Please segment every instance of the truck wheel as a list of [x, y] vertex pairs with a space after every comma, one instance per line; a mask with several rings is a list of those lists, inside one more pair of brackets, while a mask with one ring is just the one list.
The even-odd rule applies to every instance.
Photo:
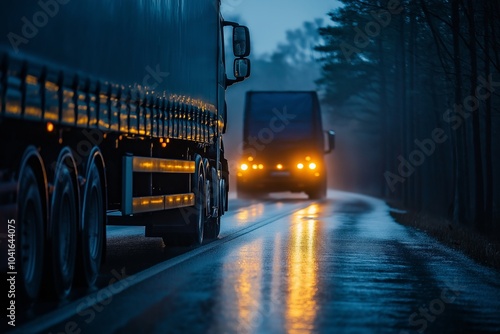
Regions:
[[19, 181], [18, 218], [17, 226], [19, 238], [18, 249], [19, 268], [21, 280], [19, 286], [21, 295], [29, 299], [35, 299], [38, 295], [42, 277], [44, 242], [44, 228], [42, 202], [36, 177], [31, 166], [27, 165], [22, 169]]
[[187, 235], [187, 243], [202, 244], [204, 231], [205, 220], [205, 216], [206, 188], [205, 179], [203, 169], [203, 164], [199, 155], [196, 159], [197, 164], [197, 169], [193, 176], [193, 184], [195, 188], [193, 190], [195, 197], [195, 204], [193, 207], [181, 208], [183, 218], [189, 226], [191, 231]]
[[52, 266], [52, 279], [56, 296], [60, 299], [67, 297], [71, 290], [75, 267], [77, 236], [77, 202], [75, 198], [75, 190], [72, 173], [67, 163], [67, 159], [71, 159], [70, 153], [66, 153], [66, 157], [58, 161], [54, 182], [54, 190], [51, 202], [51, 213], [49, 229], [49, 253]]
[[104, 238], [104, 198], [99, 167], [95, 163], [93, 158], [87, 169], [86, 182], [83, 195], [81, 225], [79, 239], [79, 257], [80, 261], [78, 271], [78, 278], [85, 286], [94, 286], [98, 275], [101, 263]]
[[308, 191], [310, 192], [307, 192], [309, 199], [317, 200], [322, 199], [324, 199], [326, 196], [327, 189], [326, 188], [326, 184], [323, 184], [323, 183]]
[[[205, 237], [209, 239], [214, 239], [218, 237], [220, 230], [220, 215], [223, 213], [220, 210], [220, 191], [218, 191], [218, 187], [215, 186], [215, 184], [219, 185], [221, 184], [218, 180], [217, 172], [215, 168], [212, 167], [210, 170], [211, 176], [210, 178], [208, 192], [210, 199], [207, 203], [209, 204], [209, 216], [207, 217], [205, 229]], [[213, 210], [212, 206], [217, 207], [218, 209], [218, 217], [212, 217], [211, 215]]]

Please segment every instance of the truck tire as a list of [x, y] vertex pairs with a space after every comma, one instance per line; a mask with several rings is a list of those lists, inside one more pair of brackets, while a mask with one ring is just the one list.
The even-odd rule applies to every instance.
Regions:
[[195, 196], [195, 204], [193, 207], [183, 208], [180, 209], [184, 220], [188, 225], [190, 232], [187, 233], [186, 238], [186, 244], [195, 244], [200, 245], [203, 241], [206, 207], [205, 209], [206, 197], [206, 189], [204, 167], [201, 157], [198, 154], [196, 158], [196, 170], [193, 176], [193, 182], [192, 182], [194, 189], [192, 189]]
[[36, 299], [39, 293], [42, 277], [44, 253], [44, 227], [42, 203], [39, 187], [34, 171], [30, 165], [25, 165], [21, 172], [19, 180], [18, 217], [17, 227], [18, 229], [18, 248], [19, 274], [21, 281], [19, 287], [20, 296], [31, 300]]
[[322, 199], [326, 198], [327, 193], [326, 184], [321, 183], [314, 188], [307, 192], [309, 199], [316, 200]]
[[[78, 210], [74, 180], [74, 162], [69, 151], [64, 149], [61, 154], [57, 164], [54, 182], [54, 190], [51, 201], [50, 220], [48, 232], [48, 242], [49, 256], [52, 268], [50, 280], [53, 282], [54, 291], [57, 298], [62, 299], [66, 298], [70, 293], [74, 276], [76, 258], [77, 242], [77, 234]], [[67, 165], [73, 165], [71, 169]]]
[[[220, 232], [220, 216], [223, 212], [219, 210], [221, 206], [220, 203], [221, 200], [220, 191], [218, 188], [221, 183], [219, 182], [216, 169], [212, 166], [210, 170], [209, 188], [210, 200], [208, 203], [212, 206], [217, 206], [218, 216], [213, 218], [211, 215], [213, 210], [210, 206], [209, 211], [209, 215], [206, 220], [205, 233], [205, 237], [208, 239], [216, 239]], [[213, 186], [217, 183], [217, 187]]]
[[95, 284], [99, 271], [102, 259], [102, 254], [104, 239], [105, 218], [104, 197], [100, 169], [93, 158], [87, 167], [86, 180], [83, 192], [82, 211], [81, 221], [79, 235], [79, 255], [78, 278], [79, 282], [86, 286], [92, 286]]

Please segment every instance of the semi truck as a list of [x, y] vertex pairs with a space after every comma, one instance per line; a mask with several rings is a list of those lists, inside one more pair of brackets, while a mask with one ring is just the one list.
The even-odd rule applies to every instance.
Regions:
[[[147, 1], [105, 0], [70, 1], [66, 0], [19, 0], [1, 3], [0, 19], [0, 217], [2, 226], [6, 226], [3, 245], [9, 244], [9, 256], [3, 264], [7, 271], [16, 273], [17, 294], [31, 301], [39, 296], [42, 284], [58, 298], [65, 299], [76, 285], [94, 286], [105, 254], [106, 224], [145, 226], [145, 236], [163, 238], [166, 245], [180, 242], [201, 244], [204, 238], [217, 238], [220, 228], [220, 218], [228, 208], [228, 164], [224, 154], [223, 140], [227, 119], [225, 92], [227, 87], [248, 77], [250, 73], [250, 42], [248, 28], [222, 18], [219, 0], [169, 0]], [[231, 34], [234, 57], [232, 75], [226, 75], [224, 33]]]
[[253, 198], [272, 192], [290, 191], [295, 192], [305, 192], [311, 199], [320, 199], [326, 197], [327, 185], [327, 172], [324, 155], [334, 148], [335, 132], [323, 130], [320, 105], [316, 91], [247, 91], [245, 101], [243, 136], [243, 151], [237, 174], [237, 197], [242, 198]]

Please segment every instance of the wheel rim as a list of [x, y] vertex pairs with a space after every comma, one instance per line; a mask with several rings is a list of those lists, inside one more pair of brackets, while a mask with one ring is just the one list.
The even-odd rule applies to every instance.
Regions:
[[197, 222], [198, 236], [197, 234], [198, 242], [201, 244], [203, 240], [204, 224], [204, 210], [203, 205], [204, 201], [203, 196], [204, 196], [203, 192], [204, 188], [203, 177], [202, 175], [199, 176], [198, 187], [199, 197], [201, 197], [197, 204], [198, 206], [198, 213]]
[[59, 264], [62, 270], [63, 275], [67, 276], [71, 270], [69, 262], [71, 254], [70, 246], [71, 232], [70, 221], [71, 223], [71, 207], [70, 209], [71, 201], [69, 196], [66, 192], [63, 197], [62, 202], [61, 210], [58, 216], [59, 223], [57, 225], [57, 230], [56, 234], [57, 238], [57, 242], [60, 246], [59, 247], [60, 251], [58, 255], [59, 259]]
[[76, 259], [77, 210], [77, 206], [71, 173], [64, 160], [60, 160], [57, 174], [56, 175], [56, 183], [52, 203], [51, 212], [52, 216], [51, 223], [51, 237], [52, 267], [55, 291], [58, 298], [62, 299], [66, 297], [71, 291]]
[[208, 218], [211, 214], [211, 207], [212, 203], [211, 198], [212, 191], [211, 190], [211, 184], [210, 180], [207, 179], [206, 181], [204, 193], [205, 195], [205, 209], [206, 207], [205, 214], [206, 218]]
[[87, 235], [89, 248], [89, 253], [92, 259], [96, 259], [98, 255], [99, 249], [99, 223], [102, 219], [100, 212], [100, 204], [98, 200], [99, 196], [97, 188], [94, 186], [91, 191], [91, 198], [89, 207], [89, 211], [86, 217], [88, 217], [86, 222], [88, 227], [88, 231]]
[[89, 162], [89, 166], [86, 178], [87, 180], [83, 197], [81, 234], [79, 238], [80, 245], [79, 250], [79, 265], [77, 269], [81, 275], [81, 280], [78, 276], [78, 282], [86, 286], [92, 286], [96, 282], [101, 262], [102, 246], [104, 235], [104, 211], [103, 196], [101, 185], [99, 169], [94, 160]]

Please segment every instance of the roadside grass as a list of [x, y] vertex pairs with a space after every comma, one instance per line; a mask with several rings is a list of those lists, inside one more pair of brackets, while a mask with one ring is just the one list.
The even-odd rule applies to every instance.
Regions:
[[434, 216], [424, 212], [416, 212], [406, 211], [408, 212], [391, 211], [390, 214], [397, 222], [403, 225], [412, 227], [424, 232], [435, 239], [444, 244], [460, 251], [481, 264], [500, 270], [500, 238], [493, 233], [488, 235], [480, 232], [469, 226], [460, 226], [452, 223], [448, 220]]

